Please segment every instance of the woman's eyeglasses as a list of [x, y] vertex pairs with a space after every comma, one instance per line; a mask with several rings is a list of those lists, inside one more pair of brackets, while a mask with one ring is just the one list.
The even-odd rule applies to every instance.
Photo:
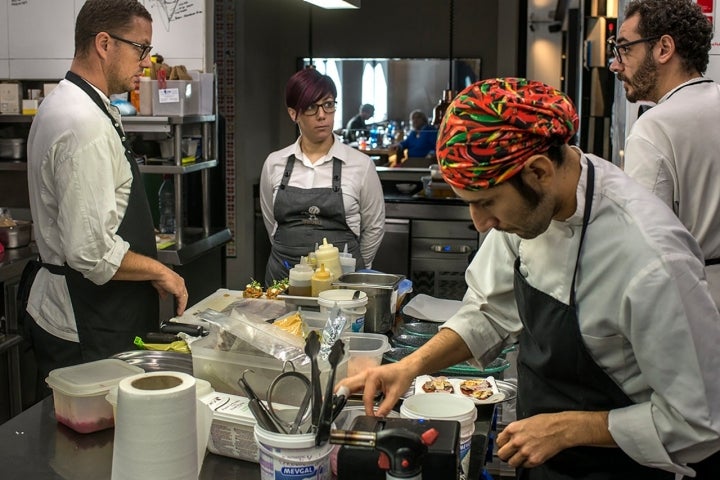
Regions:
[[333, 101], [322, 102], [324, 103], [313, 104], [309, 105], [303, 112], [304, 115], [312, 116], [317, 114], [318, 111], [321, 107], [325, 113], [332, 113], [336, 111], [337, 101], [331, 100]]
[[617, 44], [614, 36], [609, 38], [607, 41], [609, 49], [612, 51], [612, 54], [618, 61], [621, 65], [623, 62], [621, 53], [627, 55], [630, 47], [637, 44], [647, 42], [651, 42], [661, 38], [661, 35], [642, 38], [636, 40]]
[[[110, 33], [106, 32], [108, 36], [116, 40], [133, 46], [138, 49], [140, 54], [139, 59], [141, 61], [145, 59], [153, 48], [152, 45], [147, 44], [143, 44], [136, 42], [128, 40]], [[90, 35], [96, 36], [99, 32]]]

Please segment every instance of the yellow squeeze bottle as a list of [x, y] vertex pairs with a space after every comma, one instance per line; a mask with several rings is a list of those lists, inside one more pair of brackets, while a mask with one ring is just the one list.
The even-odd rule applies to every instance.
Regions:
[[325, 268], [329, 270], [334, 280], [338, 278], [342, 275], [342, 270], [340, 260], [339, 249], [332, 244], [327, 242], [327, 238], [323, 238], [323, 244], [318, 247], [316, 251], [317, 264], [324, 264]]
[[331, 289], [332, 287], [332, 279], [330, 271], [326, 270], [324, 264], [320, 263], [320, 268], [316, 270], [312, 277], [311, 282], [311, 297], [318, 297], [320, 292]]

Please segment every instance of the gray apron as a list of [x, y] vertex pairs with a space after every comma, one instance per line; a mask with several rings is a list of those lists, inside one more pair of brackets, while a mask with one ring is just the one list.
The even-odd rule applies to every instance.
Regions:
[[[527, 418], [538, 414], [568, 411], [604, 411], [632, 405], [632, 401], [594, 360], [585, 347], [579, 327], [575, 297], [575, 280], [585, 233], [589, 220], [594, 189], [594, 166], [588, 159], [587, 184], [584, 215], [579, 249], [571, 286], [570, 305], [565, 304], [531, 286], [519, 271], [520, 261], [519, 256], [515, 262], [514, 289], [518, 310], [523, 326], [519, 341], [517, 414], [519, 418]], [[673, 480], [674, 474], [640, 465], [619, 448], [585, 447], [574, 447], [562, 451], [537, 468], [518, 468], [517, 479], [524, 480]]]
[[342, 162], [338, 159], [333, 157], [333, 171], [331, 188], [314, 188], [304, 189], [288, 185], [297, 158], [292, 154], [288, 159], [282, 179], [274, 201], [273, 211], [277, 225], [273, 238], [273, 243], [266, 269], [265, 283], [270, 286], [273, 281], [288, 277], [289, 269], [299, 263], [301, 256], [307, 256], [309, 252], [314, 250], [316, 243], [320, 246], [325, 238], [341, 251], [347, 243], [348, 251], [356, 260], [356, 270], [364, 269], [364, 265], [360, 252], [359, 239], [347, 226], [341, 186]]

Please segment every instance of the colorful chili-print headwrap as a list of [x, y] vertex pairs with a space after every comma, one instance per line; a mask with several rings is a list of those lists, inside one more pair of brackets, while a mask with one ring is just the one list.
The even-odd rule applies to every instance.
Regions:
[[461, 189], [474, 191], [488, 188], [502, 183], [521, 171], [527, 160], [534, 154], [545, 152], [552, 145], [566, 144], [577, 130], [578, 117], [572, 102], [565, 94], [546, 84], [519, 78], [498, 78], [478, 82], [461, 91], [451, 103], [444, 116], [437, 139], [437, 154], [441, 172], [446, 182]]

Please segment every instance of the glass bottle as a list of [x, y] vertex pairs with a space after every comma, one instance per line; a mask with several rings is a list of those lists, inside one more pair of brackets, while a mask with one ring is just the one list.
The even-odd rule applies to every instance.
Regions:
[[174, 180], [172, 175], [164, 175], [163, 180], [158, 193], [159, 221], [158, 230], [162, 233], [175, 233], [176, 222], [175, 221], [175, 201]]
[[453, 99], [453, 91], [450, 89], [443, 90], [443, 95], [435, 107], [434, 106], [432, 125], [438, 128], [446, 111]]

